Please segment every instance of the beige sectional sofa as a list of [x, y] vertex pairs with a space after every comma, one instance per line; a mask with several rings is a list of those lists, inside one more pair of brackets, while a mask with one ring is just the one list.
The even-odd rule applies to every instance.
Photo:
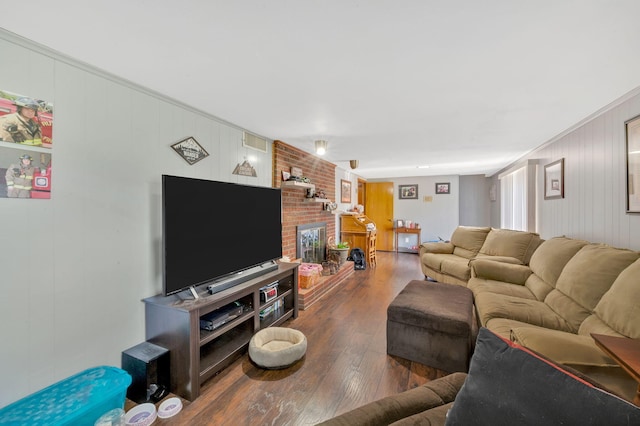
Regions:
[[437, 242], [425, 243], [420, 246], [420, 261], [422, 270], [425, 276], [440, 282], [452, 284], [466, 285], [471, 275], [469, 260], [483, 258], [488, 258], [503, 262], [524, 265], [528, 264], [533, 253], [542, 241], [537, 233], [483, 227], [459, 226], [454, 232], [449, 242]]
[[529, 265], [509, 264], [476, 258], [470, 263], [472, 276], [467, 284], [474, 294], [474, 302], [480, 325], [544, 355], [557, 362], [583, 372], [613, 390], [626, 396], [633, 396], [637, 385], [618, 365], [597, 347], [589, 333], [640, 338], [640, 252], [563, 237], [556, 237], [543, 242], [532, 255]]

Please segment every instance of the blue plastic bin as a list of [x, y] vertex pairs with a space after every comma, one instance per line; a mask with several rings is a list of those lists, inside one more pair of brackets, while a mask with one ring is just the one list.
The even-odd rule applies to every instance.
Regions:
[[126, 391], [132, 380], [130, 375], [125, 371], [118, 368], [107, 366], [101, 366], [88, 369], [54, 384], [0, 409], [0, 425], [23, 425], [36, 426], [53, 425], [57, 426], [68, 425], [84, 425], [93, 426], [96, 420], [105, 413], [114, 408], [124, 408]]

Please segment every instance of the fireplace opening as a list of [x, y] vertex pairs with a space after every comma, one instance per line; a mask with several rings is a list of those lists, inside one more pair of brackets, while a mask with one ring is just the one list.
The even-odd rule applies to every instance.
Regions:
[[314, 223], [297, 226], [296, 258], [301, 258], [303, 263], [321, 263], [325, 260], [326, 244], [326, 222], [321, 222], [317, 223]]

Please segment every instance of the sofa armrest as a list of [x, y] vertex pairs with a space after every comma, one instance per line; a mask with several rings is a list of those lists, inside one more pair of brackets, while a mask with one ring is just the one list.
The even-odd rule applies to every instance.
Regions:
[[401, 393], [383, 398], [360, 407], [323, 422], [319, 425], [341, 426], [374, 425], [387, 425], [410, 416], [447, 404], [453, 401], [461, 388], [468, 374], [462, 373], [453, 373]]
[[592, 336], [579, 335], [562, 331], [535, 327], [524, 327], [514, 327], [511, 331], [511, 340], [519, 344], [529, 348], [549, 358], [558, 363], [571, 366], [612, 367], [618, 367], [618, 364], [597, 347]]
[[455, 248], [453, 244], [449, 242], [430, 242], [421, 244], [420, 249], [420, 255], [427, 253], [452, 254]]
[[471, 273], [471, 277], [487, 279], [496, 281], [500, 281], [515, 284], [524, 285], [527, 279], [532, 273], [531, 269], [528, 266], [515, 264], [481, 258], [475, 258], [470, 261]]
[[496, 256], [492, 255], [478, 254], [476, 258], [489, 260], [497, 262], [513, 264], [522, 265], [524, 264], [518, 259], [513, 257], [507, 256]]

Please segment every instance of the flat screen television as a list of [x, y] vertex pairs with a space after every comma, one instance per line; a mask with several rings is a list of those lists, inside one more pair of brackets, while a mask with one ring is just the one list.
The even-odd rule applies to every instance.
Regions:
[[208, 284], [211, 293], [225, 289], [245, 280], [277, 268], [275, 260], [282, 257], [282, 213], [280, 189], [182, 177], [162, 175], [162, 199], [163, 293], [169, 295], [188, 289], [197, 297], [196, 286]]

